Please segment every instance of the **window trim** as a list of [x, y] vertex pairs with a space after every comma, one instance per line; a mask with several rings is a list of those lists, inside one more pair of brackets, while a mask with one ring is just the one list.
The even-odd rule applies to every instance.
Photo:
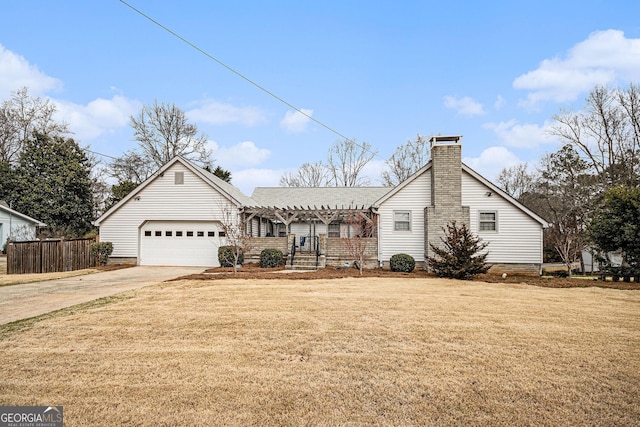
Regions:
[[[327, 237], [330, 238], [339, 238], [340, 236], [341, 228], [341, 224], [338, 222], [332, 222], [327, 225]], [[332, 231], [332, 225], [334, 229]]]
[[[487, 233], [498, 233], [498, 210], [483, 210], [478, 212], [478, 232]], [[482, 217], [483, 214], [494, 214], [494, 220], [483, 220]], [[494, 227], [493, 229], [482, 229], [482, 223], [493, 223]]]
[[[412, 230], [412, 211], [408, 210], [394, 210], [393, 213], [393, 231], [396, 232], [411, 232]], [[408, 220], [406, 221], [401, 221], [397, 220], [396, 215], [398, 215], [399, 214], [407, 214], [408, 216]], [[398, 223], [407, 223], [408, 227], [407, 229], [403, 228], [398, 228]]]

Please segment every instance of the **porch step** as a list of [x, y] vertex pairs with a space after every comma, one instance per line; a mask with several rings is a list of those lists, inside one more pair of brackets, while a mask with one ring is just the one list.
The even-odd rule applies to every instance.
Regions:
[[317, 265], [316, 267], [316, 256], [307, 254], [296, 254], [294, 258], [293, 266], [291, 263], [291, 258], [289, 254], [285, 268], [285, 269], [290, 270], [314, 270], [321, 269], [325, 267], [325, 255], [318, 256]]

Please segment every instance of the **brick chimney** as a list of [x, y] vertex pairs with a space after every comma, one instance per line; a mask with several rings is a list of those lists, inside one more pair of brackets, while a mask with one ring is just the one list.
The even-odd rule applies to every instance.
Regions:
[[441, 238], [445, 235], [442, 229], [450, 222], [455, 220], [457, 224], [464, 223], [470, 225], [470, 214], [469, 207], [462, 206], [462, 185], [461, 136], [435, 136], [430, 139], [431, 147], [431, 206], [425, 207], [425, 256], [431, 256], [435, 255], [428, 244], [431, 243], [438, 247], [442, 246]]

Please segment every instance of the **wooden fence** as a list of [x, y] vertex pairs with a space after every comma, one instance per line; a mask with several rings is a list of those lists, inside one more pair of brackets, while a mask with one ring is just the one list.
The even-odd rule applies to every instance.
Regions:
[[96, 266], [96, 261], [90, 250], [90, 246], [96, 239], [71, 239], [69, 240], [51, 240], [20, 242], [8, 242], [6, 247], [7, 253], [7, 274], [43, 273], [69, 271], [90, 268]]

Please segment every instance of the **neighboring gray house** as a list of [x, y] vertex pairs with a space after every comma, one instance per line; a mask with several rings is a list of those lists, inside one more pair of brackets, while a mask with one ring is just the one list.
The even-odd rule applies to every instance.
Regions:
[[[288, 253], [310, 252], [319, 267], [351, 261], [343, 249], [344, 238], [369, 238], [368, 265], [388, 265], [390, 257], [397, 253], [409, 253], [421, 265], [431, 253], [429, 243], [440, 244], [442, 228], [450, 221], [464, 222], [485, 241], [489, 242], [489, 260], [497, 271], [541, 272], [544, 220], [523, 206], [493, 184], [462, 163], [460, 137], [432, 137], [432, 160], [408, 179], [396, 187], [257, 188], [250, 198], [234, 187], [182, 158], [173, 159], [119, 203], [95, 221], [100, 227], [100, 240], [114, 243], [113, 259], [129, 259], [143, 265], [178, 265], [217, 266], [217, 247], [225, 243], [225, 236], [220, 234], [222, 221], [230, 217], [242, 218], [248, 235], [253, 236], [253, 251], [259, 253], [260, 248], [277, 247]], [[374, 237], [361, 236], [353, 218], [377, 224]]]
[[0, 247], [4, 247], [4, 245], [8, 239], [16, 241], [21, 241], [36, 240], [37, 227], [44, 227], [46, 224], [12, 209], [3, 202], [0, 202]]

